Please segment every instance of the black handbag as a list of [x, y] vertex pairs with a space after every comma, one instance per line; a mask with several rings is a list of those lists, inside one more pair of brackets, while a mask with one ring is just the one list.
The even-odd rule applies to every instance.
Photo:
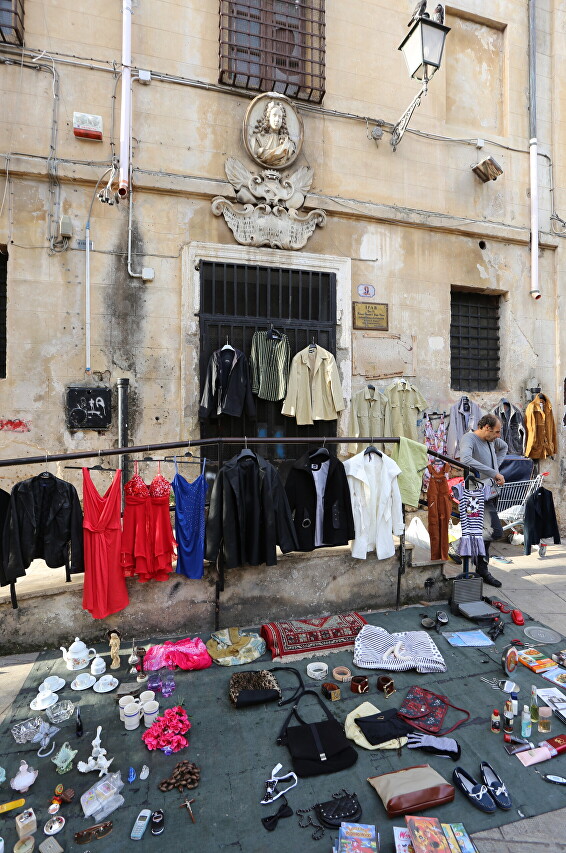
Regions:
[[358, 822], [362, 813], [362, 809], [356, 794], [348, 794], [344, 789], [341, 793], [333, 796], [333, 799], [325, 802], [314, 805], [314, 811], [317, 818], [324, 826], [331, 828], [340, 828], [342, 822]]
[[[294, 772], [300, 777], [306, 777], [333, 773], [351, 767], [357, 760], [358, 754], [346, 737], [343, 728], [314, 690], [305, 690], [299, 698], [285, 721], [276, 742], [288, 747]], [[326, 719], [320, 722], [306, 723], [298, 713], [299, 702], [307, 694], [314, 695], [326, 715]], [[293, 715], [298, 720], [299, 725], [289, 726]]]
[[414, 726], [410, 724], [399, 716], [396, 709], [389, 709], [383, 712], [358, 718], [355, 721], [369, 743], [373, 746], [388, 742], [388, 741], [401, 738], [414, 730]]

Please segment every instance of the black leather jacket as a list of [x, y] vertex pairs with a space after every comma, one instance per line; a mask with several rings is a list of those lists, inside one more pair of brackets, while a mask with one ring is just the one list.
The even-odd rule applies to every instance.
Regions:
[[248, 361], [244, 353], [238, 350], [230, 349], [214, 351], [208, 362], [204, 389], [199, 410], [199, 419], [215, 418], [222, 414], [239, 417], [245, 412], [250, 417], [254, 417], [256, 412], [254, 399], [252, 395]]
[[[519, 408], [503, 398], [491, 412], [501, 421], [502, 428], [501, 437], [508, 445], [508, 452], [523, 456], [525, 433], [525, 429], [523, 415]], [[509, 409], [506, 408], [505, 404], [509, 405]]]
[[[3, 534], [3, 564], [0, 570], [0, 585], [4, 586], [25, 575], [26, 570], [34, 559], [41, 558], [52, 568], [67, 566], [71, 573], [83, 572], [83, 516], [77, 492], [74, 486], [50, 474], [45, 473], [18, 483], [13, 487]], [[71, 553], [69, 558], [69, 545]]]

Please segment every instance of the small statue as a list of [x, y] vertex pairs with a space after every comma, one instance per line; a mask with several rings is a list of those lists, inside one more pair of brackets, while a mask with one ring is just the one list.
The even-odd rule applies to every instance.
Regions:
[[99, 778], [108, 773], [108, 769], [115, 758], [107, 759], [106, 757], [107, 751], [101, 747], [101, 736], [102, 726], [98, 726], [95, 739], [92, 742], [92, 751], [86, 763], [81, 761], [77, 765], [77, 769], [82, 773], [87, 773], [96, 770], [100, 770]]
[[71, 748], [69, 743], [65, 742], [61, 747], [56, 755], [51, 760], [56, 766], [57, 772], [61, 775], [72, 769], [72, 762], [78, 751]]
[[121, 635], [119, 631], [113, 629], [108, 632], [107, 635], [109, 642], [111, 658], [111, 662], [110, 669], [118, 669], [120, 666], [120, 659], [119, 655], [120, 647]]
[[20, 763], [19, 771], [14, 778], [10, 780], [10, 785], [12, 789], [22, 793], [27, 792], [36, 779], [39, 771], [33, 769], [23, 759]]

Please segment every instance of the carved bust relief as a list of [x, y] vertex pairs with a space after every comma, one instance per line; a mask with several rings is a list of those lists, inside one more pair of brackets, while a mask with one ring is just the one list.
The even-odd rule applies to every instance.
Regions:
[[243, 136], [245, 146], [249, 156], [262, 166], [275, 169], [287, 167], [295, 161], [301, 150], [303, 141], [303, 122], [292, 102], [284, 96], [274, 93], [265, 93], [255, 98], [249, 106], [244, 117]]

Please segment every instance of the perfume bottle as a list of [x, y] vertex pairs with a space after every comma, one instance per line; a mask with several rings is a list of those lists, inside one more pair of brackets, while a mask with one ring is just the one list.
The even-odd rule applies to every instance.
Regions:
[[552, 709], [549, 707], [542, 707], [539, 709], [538, 732], [541, 733], [547, 734], [551, 732], [551, 727]]
[[521, 735], [524, 739], [530, 737], [532, 728], [531, 718], [529, 708], [527, 705], [523, 705], [523, 711], [521, 717]]
[[504, 724], [503, 728], [504, 732], [509, 734], [513, 732], [514, 717], [512, 707], [512, 700], [508, 699], [505, 704], [504, 717]]
[[498, 734], [501, 730], [501, 722], [499, 713], [499, 709], [494, 709], [491, 718], [491, 731]]
[[539, 717], [539, 711], [537, 697], [537, 690], [535, 685], [533, 685], [531, 691], [530, 713], [531, 723], [538, 723]]

